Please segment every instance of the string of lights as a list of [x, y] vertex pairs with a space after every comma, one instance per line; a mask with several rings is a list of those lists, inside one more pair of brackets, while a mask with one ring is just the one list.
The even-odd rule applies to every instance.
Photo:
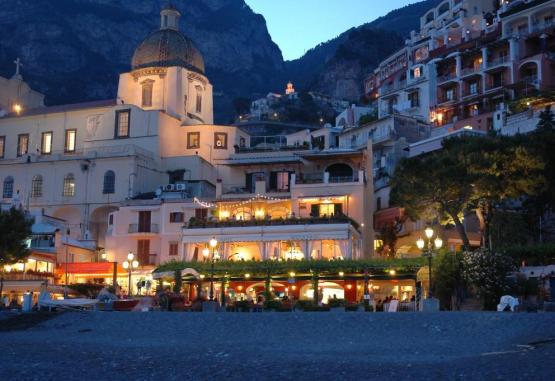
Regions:
[[[263, 200], [272, 201], [283, 201], [283, 199], [265, 195], [257, 194], [257, 195], [247, 200], [243, 201], [233, 204], [225, 204], [225, 208], [234, 208], [246, 205], [255, 201]], [[198, 205], [204, 208], [214, 208], [218, 206], [217, 204], [209, 202], [205, 202], [195, 197], [193, 201]]]

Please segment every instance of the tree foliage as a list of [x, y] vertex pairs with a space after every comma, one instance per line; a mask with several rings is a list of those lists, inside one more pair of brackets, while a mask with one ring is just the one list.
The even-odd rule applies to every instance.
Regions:
[[403, 207], [411, 219], [445, 220], [450, 218], [456, 227], [465, 247], [469, 249], [469, 241], [461, 220], [462, 216], [474, 210], [479, 218], [482, 235], [482, 246], [491, 247], [491, 223], [496, 209], [512, 202], [518, 202], [525, 198], [540, 193], [545, 185], [543, 160], [529, 148], [520, 144], [518, 139], [503, 137], [488, 137], [466, 136], [444, 140], [443, 149], [426, 155], [402, 160], [399, 165], [392, 181], [391, 203]]
[[433, 273], [434, 277], [433, 288], [434, 288], [433, 295], [439, 299], [442, 309], [457, 310], [462, 299], [465, 288], [465, 281], [463, 276], [462, 257], [462, 253], [453, 253], [444, 251], [440, 253], [434, 258]]
[[462, 257], [463, 273], [465, 280], [476, 289], [484, 301], [484, 309], [493, 309], [500, 297], [509, 291], [509, 285], [507, 281], [507, 274], [517, 269], [512, 258], [504, 254], [492, 251], [483, 248], [472, 252], [465, 252]]
[[12, 208], [7, 211], [0, 211], [0, 266], [8, 264], [13, 264], [24, 259], [30, 254], [25, 241], [31, 236], [31, 228], [33, 221], [28, 218], [20, 209]]

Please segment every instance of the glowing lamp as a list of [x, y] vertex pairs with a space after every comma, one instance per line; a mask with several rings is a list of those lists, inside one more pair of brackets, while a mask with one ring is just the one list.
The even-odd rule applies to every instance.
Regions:
[[421, 250], [424, 248], [425, 244], [424, 240], [421, 238], [419, 238], [416, 242], [418, 248]]
[[127, 270], [129, 267], [129, 262], [123, 262], [122, 267], [123, 265], [123, 268]]
[[393, 276], [394, 275], [396, 274], [396, 271], [392, 269], [392, 270], [389, 271], [389, 274]]
[[440, 249], [443, 245], [443, 240], [439, 237], [437, 237], [434, 242], [436, 249]]
[[134, 259], [134, 253], [130, 252], [129, 252], [127, 256], [128, 261], [133, 261]]
[[22, 110], [22, 106], [21, 105], [16, 103], [13, 107], [13, 111], [18, 114], [20, 114]]
[[209, 250], [208, 248], [204, 248], [202, 251], [202, 255], [206, 258], [208, 258], [209, 254]]
[[425, 230], [425, 234], [428, 239], [431, 239], [434, 233], [433, 229], [431, 227], [427, 227]]
[[211, 240], [210, 238], [209, 244], [211, 248], [213, 248], [217, 247], [218, 243], [217, 239], [214, 236]]
[[344, 276], [344, 272], [340, 271], [342, 272], [339, 272], [339, 276], [342, 277]]
[[246, 279], [250, 278], [251, 275], [248, 273], [246, 273], [245, 276], [245, 278], [248, 278]]
[[295, 277], [296, 273], [295, 275], [295, 272], [290, 272], [289, 274], [291, 278]]
[[132, 262], [132, 267], [134, 268], [138, 268], [139, 266], [139, 262], [136, 260]]

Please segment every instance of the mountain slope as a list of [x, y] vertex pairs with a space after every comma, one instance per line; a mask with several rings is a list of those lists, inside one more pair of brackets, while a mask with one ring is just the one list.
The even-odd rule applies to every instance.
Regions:
[[[131, 58], [135, 48], [150, 32], [159, 28], [159, 11], [167, 0], [0, 0], [0, 75], [8, 77], [14, 73], [13, 59], [20, 57], [24, 65], [23, 74], [33, 87], [47, 95], [47, 103], [56, 104], [115, 97], [119, 73], [129, 70]], [[181, 29], [196, 42], [204, 56], [207, 67], [207, 74], [214, 85], [216, 113], [220, 121], [231, 112], [231, 99], [237, 96], [265, 92], [275, 73], [283, 71], [283, 60], [280, 49], [271, 39], [263, 17], [254, 13], [242, 0], [174, 0], [173, 4], [183, 13]]]
[[[380, 61], [401, 47], [405, 38], [409, 36], [410, 31], [420, 29], [420, 17], [429, 9], [437, 5], [441, 0], [426, 0], [395, 10], [380, 18], [356, 28], [352, 28], [333, 39], [321, 44], [310, 50], [302, 57], [296, 60], [286, 62], [286, 76], [295, 83], [297, 87], [326, 92], [337, 97], [353, 100], [357, 100], [362, 91], [362, 81]], [[379, 43], [373, 43], [372, 39], [378, 39]], [[344, 52], [350, 52], [347, 59]], [[330, 79], [338, 84], [329, 83]], [[356, 57], [357, 51], [360, 57]]]

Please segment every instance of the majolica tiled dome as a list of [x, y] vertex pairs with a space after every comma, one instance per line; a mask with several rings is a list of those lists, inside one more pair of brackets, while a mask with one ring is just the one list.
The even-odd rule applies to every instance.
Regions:
[[149, 67], [164, 67], [179, 66], [203, 74], [205, 73], [205, 67], [204, 60], [202, 55], [193, 42], [193, 41], [178, 31], [173, 29], [162, 29], [153, 33], [144, 40], [136, 50], [132, 59], [132, 69], [134, 70]]

